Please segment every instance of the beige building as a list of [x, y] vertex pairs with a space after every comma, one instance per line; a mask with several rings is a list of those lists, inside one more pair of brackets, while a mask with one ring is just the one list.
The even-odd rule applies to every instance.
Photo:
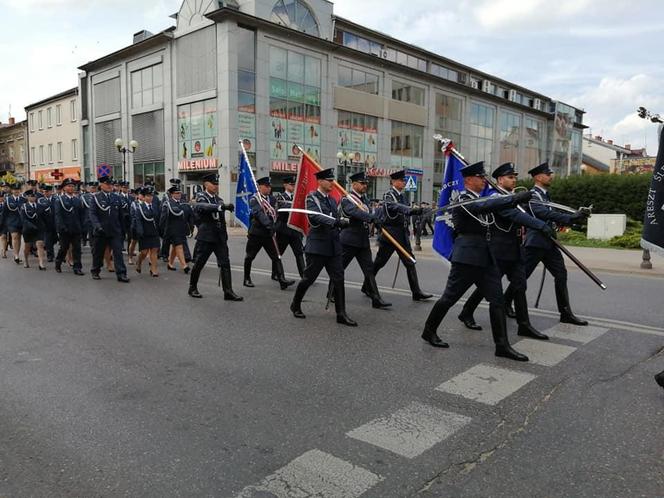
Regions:
[[27, 178], [27, 157], [26, 148], [27, 130], [26, 121], [16, 123], [14, 118], [9, 118], [9, 123], [6, 124], [0, 123], [0, 175], [10, 171], [14, 176]]
[[78, 88], [74, 88], [30, 105], [25, 108], [29, 130], [28, 137], [29, 177], [44, 183], [56, 183], [63, 178], [68, 177], [76, 179], [81, 179], [80, 156], [80, 123], [78, 113]]

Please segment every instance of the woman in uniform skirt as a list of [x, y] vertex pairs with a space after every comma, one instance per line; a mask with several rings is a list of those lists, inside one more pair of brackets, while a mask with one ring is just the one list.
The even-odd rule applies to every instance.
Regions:
[[44, 243], [44, 237], [46, 229], [46, 213], [43, 207], [37, 204], [36, 192], [33, 190], [27, 190], [24, 194], [26, 198], [26, 202], [21, 206], [20, 211], [24, 244], [23, 252], [24, 256], [24, 268], [29, 268], [29, 259], [33, 246], [36, 245], [39, 264], [39, 270], [47, 270], [44, 263], [46, 258]]
[[5, 227], [11, 238], [11, 244], [15, 263], [19, 265], [22, 261], [20, 260], [21, 236], [22, 227], [21, 220], [20, 209], [25, 200], [21, 195], [21, 187], [18, 183], [11, 186], [11, 195], [5, 196]]
[[179, 260], [180, 266], [187, 275], [190, 270], [185, 257], [184, 247], [187, 242], [187, 238], [193, 227], [193, 213], [189, 204], [181, 201], [182, 193], [178, 185], [175, 185], [168, 190], [170, 198], [164, 201], [161, 208], [160, 227], [163, 237], [170, 242], [171, 246], [168, 261], [168, 270], [172, 271], [176, 271], [174, 264], [176, 258]]
[[7, 232], [5, 224], [5, 193], [3, 189], [4, 185], [0, 185], [0, 256], [3, 260], [7, 258]]
[[142, 268], [142, 263], [145, 259], [149, 259], [150, 269], [150, 273], [152, 277], [158, 277], [158, 270], [157, 266], [160, 243], [160, 239], [157, 221], [152, 205], [153, 195], [153, 191], [151, 187], [142, 188], [143, 202], [138, 202], [133, 211], [133, 224], [138, 239], [139, 249], [140, 252], [136, 262], [136, 272], [141, 274]]

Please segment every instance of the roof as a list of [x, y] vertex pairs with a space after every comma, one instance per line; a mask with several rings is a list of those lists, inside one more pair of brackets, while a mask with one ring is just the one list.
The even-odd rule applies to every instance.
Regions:
[[586, 154], [582, 154], [582, 163], [590, 166], [600, 171], [609, 173], [610, 169], [609, 166], [602, 162]]
[[607, 142], [602, 140], [598, 140], [590, 136], [584, 135], [583, 139], [594, 144], [625, 154], [631, 154], [631, 150], [614, 144], [610, 144]]
[[29, 105], [25, 107], [26, 110], [45, 104], [49, 102], [55, 101], [65, 97], [70, 96], [78, 95], [78, 87], [74, 87], [65, 91], [34, 103]]
[[172, 37], [171, 33], [176, 29], [174, 25], [164, 30], [139, 42], [127, 46], [93, 61], [88, 62], [77, 69], [84, 71], [88, 71], [110, 63], [146, 49], [147, 48], [158, 45], [171, 39]]

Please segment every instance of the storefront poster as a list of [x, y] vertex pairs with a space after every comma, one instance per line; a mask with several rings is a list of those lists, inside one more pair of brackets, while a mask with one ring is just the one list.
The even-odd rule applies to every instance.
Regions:
[[351, 136], [351, 148], [355, 151], [363, 151], [364, 149], [365, 141], [364, 132], [352, 131]]
[[271, 129], [272, 133], [271, 138], [278, 140], [287, 140], [287, 129], [288, 123], [286, 119], [273, 117], [271, 119]]
[[316, 124], [305, 124], [305, 136], [304, 143], [310, 145], [320, 145], [320, 141], [321, 141], [320, 137], [321, 129], [320, 125]]
[[256, 119], [255, 114], [239, 112], [238, 115], [238, 130], [240, 138], [255, 138], [256, 134]]
[[191, 105], [191, 137], [192, 141], [200, 140], [205, 137], [205, 121], [204, 102], [198, 102]]
[[206, 158], [216, 157], [217, 153], [216, 140], [216, 136], [211, 138], [204, 138], [204, 152]]
[[346, 129], [338, 129], [337, 138], [337, 149], [344, 149], [350, 147], [351, 135], [350, 130]]
[[271, 160], [280, 160], [282, 161], [287, 159], [288, 155], [287, 144], [285, 141], [278, 140], [276, 141], [270, 141], [270, 156]]
[[364, 147], [365, 152], [370, 153], [377, 153], [377, 132], [365, 132], [364, 137], [365, 140]]
[[304, 124], [300, 122], [294, 121], [288, 121], [288, 133], [287, 137], [290, 144], [297, 144], [302, 145], [304, 142]]
[[270, 96], [280, 98], [287, 98], [288, 93], [287, 82], [281, 79], [271, 78], [270, 81]]
[[178, 128], [179, 140], [182, 141], [190, 140], [191, 136], [190, 121], [190, 108], [189, 104], [184, 106], [180, 106], [178, 113]]
[[191, 142], [189, 141], [181, 141], [179, 144], [179, 148], [178, 159], [188, 159], [192, 156], [190, 154], [191, 148]]
[[206, 140], [202, 138], [200, 139], [196, 139], [192, 140], [191, 145], [192, 146], [191, 153], [191, 158], [200, 158], [204, 157], [204, 140]]
[[207, 101], [205, 104], [205, 138], [211, 138], [217, 136], [217, 123], [216, 106], [213, 102]]

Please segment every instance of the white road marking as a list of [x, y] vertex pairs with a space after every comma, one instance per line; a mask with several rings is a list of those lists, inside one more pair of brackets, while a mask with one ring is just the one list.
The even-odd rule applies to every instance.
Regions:
[[590, 326], [579, 326], [568, 324], [559, 323], [553, 327], [543, 332], [551, 337], [565, 339], [586, 344], [596, 339], [606, 333], [609, 329], [600, 327]]
[[519, 352], [525, 354], [529, 357], [530, 362], [545, 366], [554, 366], [565, 359], [577, 349], [569, 346], [551, 343], [547, 341], [542, 341], [529, 339], [525, 339], [513, 344], [513, 348]]
[[495, 405], [537, 377], [533, 374], [515, 371], [484, 364], [479, 364], [440, 385], [435, 390], [458, 395], [469, 399], [490, 405]]
[[360, 440], [387, 450], [407, 458], [414, 458], [450, 436], [472, 421], [470, 418], [459, 414], [447, 412], [438, 408], [416, 402], [409, 405], [386, 417], [376, 419], [347, 433], [349, 437]]
[[326, 498], [355, 498], [360, 496], [383, 479], [383, 478], [363, 468], [354, 465], [315, 448], [298, 457], [256, 485], [246, 487], [235, 498], [261, 498], [269, 496], [279, 498], [305, 498], [309, 497]]

